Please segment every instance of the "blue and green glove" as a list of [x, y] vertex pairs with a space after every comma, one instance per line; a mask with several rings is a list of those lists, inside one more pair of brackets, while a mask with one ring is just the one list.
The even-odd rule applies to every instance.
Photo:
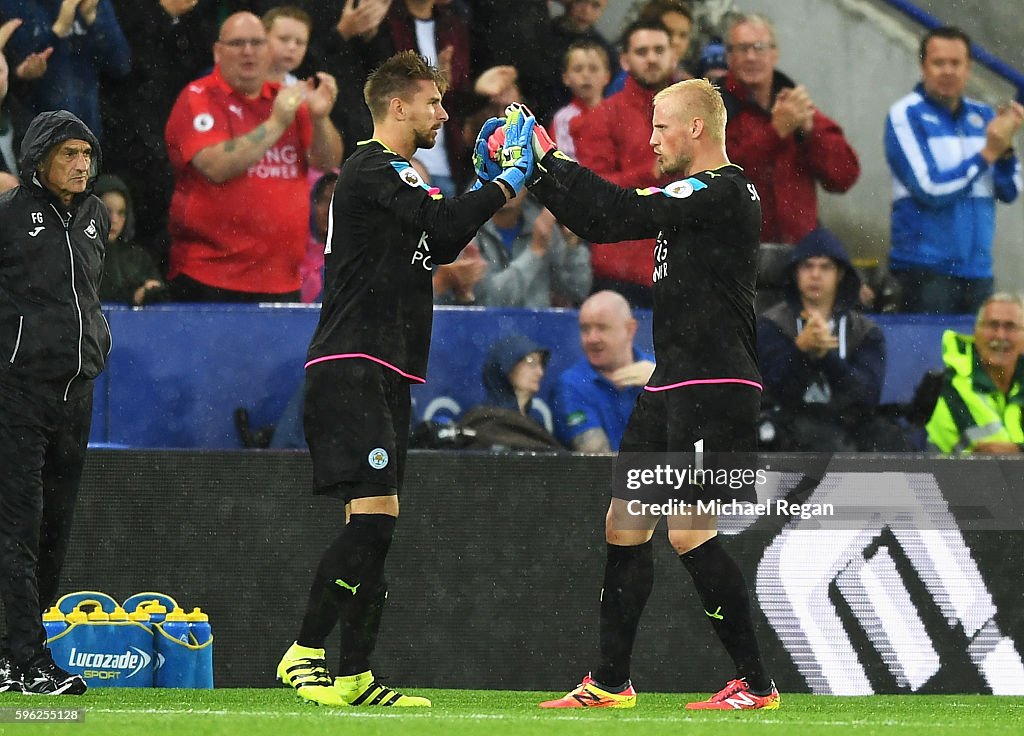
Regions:
[[502, 128], [504, 140], [501, 146], [500, 160], [502, 172], [496, 179], [502, 181], [517, 194], [522, 190], [527, 180], [533, 173], [535, 157], [532, 141], [534, 127], [537, 121], [534, 117], [523, 112], [524, 108], [513, 103], [506, 110], [505, 124]]
[[492, 141], [497, 131], [501, 131], [504, 122], [502, 118], [492, 117], [485, 122], [481, 128], [475, 142], [472, 157], [477, 179], [470, 191], [478, 189], [485, 183], [492, 181], [501, 174], [502, 168], [498, 160], [501, 145], [501, 141], [496, 140]]
[[535, 157], [535, 161], [541, 161], [546, 154], [553, 150], [557, 150], [556, 144], [544, 127], [537, 122], [531, 110], [524, 103], [512, 103], [509, 107], [514, 107], [519, 109], [524, 115], [534, 120], [534, 124], [532, 128], [532, 146]]

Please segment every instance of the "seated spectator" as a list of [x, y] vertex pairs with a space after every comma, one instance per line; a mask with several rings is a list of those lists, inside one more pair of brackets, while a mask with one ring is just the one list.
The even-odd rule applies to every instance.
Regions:
[[554, 397], [554, 420], [556, 436], [563, 444], [578, 452], [617, 452], [627, 422], [642, 387], [650, 379], [655, 367], [653, 355], [642, 352], [633, 346], [637, 323], [625, 298], [613, 291], [601, 291], [589, 297], [580, 308], [579, 318], [581, 342], [585, 357], [558, 376]]
[[483, 382], [487, 395], [487, 403], [476, 407], [465, 413], [456, 426], [462, 439], [460, 446], [466, 449], [518, 450], [558, 450], [562, 447], [545, 427], [543, 417], [533, 405], [533, 399], [539, 391], [550, 352], [523, 335], [511, 335], [500, 340], [491, 346], [483, 367]]
[[828, 230], [816, 229], [802, 239], [793, 250], [784, 286], [787, 299], [766, 311], [757, 324], [758, 355], [765, 388], [765, 399], [776, 434], [770, 448], [788, 451], [896, 451], [911, 449], [897, 424], [876, 414], [884, 376], [885, 346], [883, 333], [876, 324], [856, 311], [861, 282], [841, 243]]
[[604, 46], [593, 41], [588, 40], [575, 42], [570, 46], [563, 60], [562, 82], [573, 93], [570, 102], [556, 111], [553, 116], [551, 132], [560, 150], [572, 158], [576, 157], [574, 140], [570, 132], [570, 122], [581, 114], [597, 107], [603, 99], [603, 91], [610, 79], [610, 61]]
[[216, 65], [213, 73], [189, 85], [178, 98], [166, 127], [168, 149], [176, 180], [170, 215], [171, 253], [170, 286], [179, 301], [233, 302], [298, 301], [300, 297], [300, 268], [305, 253], [310, 212], [308, 167], [331, 170], [341, 162], [342, 142], [328, 115], [336, 100], [337, 86], [331, 75], [321, 72], [305, 82], [284, 88], [266, 81], [269, 59], [265, 30], [258, 16], [242, 12], [227, 17], [214, 48]]
[[104, 260], [103, 274], [99, 290], [100, 302], [121, 303], [136, 306], [164, 301], [168, 298], [167, 288], [161, 279], [158, 269], [149, 254], [134, 241], [135, 221], [130, 192], [124, 182], [118, 177], [110, 174], [99, 176], [92, 192], [102, 200], [110, 216], [110, 224]]
[[579, 304], [590, 291], [592, 277], [589, 250], [575, 237], [567, 238], [551, 213], [536, 202], [525, 190], [507, 202], [478, 232], [474, 242], [489, 267], [474, 288], [477, 305], [540, 308], [554, 306], [574, 306]]
[[926, 427], [930, 447], [945, 453], [964, 453], [1011, 455], [1019, 454], [1024, 446], [1024, 430], [1022, 426], [1022, 406], [1024, 402], [1024, 365], [1020, 359], [1024, 344], [1024, 306], [1018, 296], [998, 292], [986, 299], [979, 311], [972, 336], [946, 331], [942, 339], [943, 359], [946, 367], [945, 378], [938, 402]]
[[298, 7], [285, 5], [272, 8], [261, 17], [267, 33], [268, 48], [270, 56], [270, 67], [268, 73], [268, 81], [291, 87], [300, 80], [292, 73], [302, 65], [308, 47], [312, 26], [312, 21], [308, 13]]

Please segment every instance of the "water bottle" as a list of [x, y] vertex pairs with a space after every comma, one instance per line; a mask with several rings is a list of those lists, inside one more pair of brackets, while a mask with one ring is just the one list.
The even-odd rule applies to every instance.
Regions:
[[200, 608], [195, 607], [187, 616], [190, 626], [190, 631], [194, 639], [195, 645], [202, 645], [207, 643], [213, 637], [208, 615], [203, 612]]
[[51, 640], [66, 630], [68, 624], [63, 613], [56, 607], [52, 607], [43, 614], [42, 619], [45, 632], [45, 637], [47, 641]]
[[208, 615], [203, 612], [199, 608], [195, 608], [188, 614], [194, 645], [192, 667], [192, 679], [191, 686], [195, 688], [210, 689], [214, 688], [213, 669], [213, 637]]
[[158, 624], [163, 622], [167, 613], [167, 608], [159, 600], [153, 600], [139, 605], [138, 610], [145, 612], [149, 615], [151, 623]]
[[116, 606], [113, 612], [109, 613], [109, 621], [114, 622], [126, 622], [129, 620], [129, 616], [125, 610], [121, 606]]
[[146, 611], [137, 609], [128, 614], [128, 620], [135, 622], [148, 626], [151, 624], [151, 615]]
[[181, 608], [177, 608], [166, 614], [163, 620], [163, 629], [167, 636], [171, 638], [187, 644], [190, 643], [189, 636], [189, 622], [187, 616]]
[[84, 623], [88, 621], [88, 616], [80, 607], [75, 607], [66, 617], [66, 622], [69, 627], [76, 624]]
[[156, 627], [155, 650], [162, 662], [157, 670], [155, 683], [156, 687], [181, 688], [192, 688], [194, 680], [194, 657], [189, 638], [189, 619], [181, 608], [175, 608], [164, 617], [163, 623]]

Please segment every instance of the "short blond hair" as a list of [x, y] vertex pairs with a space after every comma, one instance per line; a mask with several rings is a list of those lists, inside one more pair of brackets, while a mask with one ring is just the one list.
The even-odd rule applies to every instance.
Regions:
[[681, 115], [684, 105], [703, 121], [710, 138], [716, 142], [724, 144], [727, 113], [720, 91], [705, 78], [684, 80], [671, 85], [658, 92], [653, 99], [655, 105], [666, 100], [676, 100], [681, 107], [676, 113]]

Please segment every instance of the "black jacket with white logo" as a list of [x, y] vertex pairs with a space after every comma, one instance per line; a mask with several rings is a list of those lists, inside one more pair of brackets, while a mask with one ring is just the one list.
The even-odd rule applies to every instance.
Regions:
[[100, 166], [100, 146], [94, 135], [79, 119], [63, 110], [39, 115], [30, 126], [23, 141], [20, 174], [24, 184], [0, 196], [0, 381], [37, 395], [66, 400], [87, 387], [102, 370], [111, 345], [109, 329], [100, 309], [98, 293], [109, 226], [109, 215], [101, 200], [90, 193], [91, 185], [67, 207], [39, 183], [36, 171], [38, 164], [52, 147], [71, 138], [88, 141], [93, 149], [91, 180]]

